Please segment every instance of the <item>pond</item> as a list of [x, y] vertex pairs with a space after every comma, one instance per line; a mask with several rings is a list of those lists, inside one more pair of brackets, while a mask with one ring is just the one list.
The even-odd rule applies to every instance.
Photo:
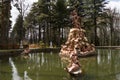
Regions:
[[72, 77], [63, 69], [65, 66], [65, 64], [63, 63], [58, 55], [58, 53], [51, 53], [53, 52], [47, 53], [42, 53], [44, 52], [36, 53], [32, 53], [28, 56], [20, 56], [8, 57], [4, 57], [0, 59], [0, 80], [120, 80], [120, 50], [114, 49], [97, 49], [96, 51], [98, 55], [96, 56], [84, 58], [80, 58], [80, 62], [82, 66], [83, 72], [83, 76], [79, 77]]

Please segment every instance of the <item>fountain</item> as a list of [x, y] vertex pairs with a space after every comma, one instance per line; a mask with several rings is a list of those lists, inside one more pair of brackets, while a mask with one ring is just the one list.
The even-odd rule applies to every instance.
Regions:
[[85, 32], [86, 32], [85, 30], [81, 28], [79, 19], [80, 17], [78, 15], [76, 10], [74, 10], [70, 13], [72, 14], [70, 15], [72, 20], [73, 28], [71, 28], [69, 33], [68, 38], [65, 44], [63, 45], [62, 46], [60, 52], [60, 54], [59, 54], [63, 61], [65, 58], [63, 60], [63, 57], [67, 57], [68, 59], [69, 64], [68, 65], [65, 69], [66, 71], [67, 69], [67, 72], [73, 75], [74, 75], [78, 74], [77, 75], [82, 73], [82, 71], [81, 66], [79, 62], [78, 57], [82, 57], [90, 55], [94, 53], [95, 51], [94, 45], [89, 43], [87, 37], [85, 37]]
[[86, 30], [85, 32], [85, 30], [81, 28], [79, 21], [79, 16], [77, 14], [76, 10], [72, 10], [74, 11], [71, 13], [72, 22], [73, 26], [72, 30], [71, 28], [70, 30], [67, 41], [66, 42], [64, 45], [62, 45], [60, 52], [60, 56], [65, 56], [69, 57], [73, 52], [74, 54], [77, 49], [77, 53], [75, 53], [79, 56], [85, 56], [93, 54], [95, 51], [94, 44], [90, 44], [88, 41], [87, 37], [85, 35]]

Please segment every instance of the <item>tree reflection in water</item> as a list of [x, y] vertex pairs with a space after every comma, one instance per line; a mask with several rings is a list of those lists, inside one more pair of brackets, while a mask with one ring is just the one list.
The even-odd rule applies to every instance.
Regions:
[[12, 68], [12, 80], [22, 80], [22, 79], [19, 75], [16, 67], [12, 59], [13, 58], [9, 58], [9, 62]]
[[25, 80], [29, 79], [36, 80], [120, 80], [120, 62], [119, 64], [120, 58], [120, 50], [108, 49], [97, 49], [96, 51], [98, 55], [93, 57], [81, 58], [80, 57], [80, 62], [82, 66], [84, 72], [82, 76], [80, 77], [74, 77], [74, 78], [69, 76], [65, 70], [64, 72], [63, 68], [65, 67], [65, 65], [61, 60], [58, 53], [41, 53], [43, 52], [37, 53], [31, 53], [28, 58], [25, 58], [20, 56], [12, 57], [5, 59], [5, 57], [0, 59], [0, 80]]

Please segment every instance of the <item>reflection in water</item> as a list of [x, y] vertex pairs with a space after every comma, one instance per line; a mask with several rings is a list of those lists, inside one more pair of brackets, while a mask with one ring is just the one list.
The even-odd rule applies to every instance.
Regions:
[[97, 55], [98, 53], [97, 59], [97, 63], [100, 64], [101, 57], [100, 54], [100, 50], [98, 50], [98, 51]]
[[[110, 64], [112, 55], [112, 53], [111, 49], [108, 50], [104, 51], [106, 50], [101, 51], [103, 50], [97, 50], [97, 55], [98, 53], [97, 58], [97, 63], [98, 65], [104, 63], [104, 62], [108, 64]], [[113, 52], [113, 54], [114, 54], [114, 53]]]
[[45, 61], [44, 57], [44, 53], [42, 51], [41, 63], [42, 66]]
[[109, 80], [107, 78], [108, 76], [110, 80], [113, 80], [115, 77], [116, 75], [116, 80], [120, 80], [120, 73], [119, 75], [120, 71], [120, 66], [119, 61], [120, 59], [119, 54], [120, 56], [119, 52], [120, 52], [119, 50], [103, 49], [98, 49], [97, 52], [98, 53], [97, 60], [97, 66], [99, 70], [99, 72], [97, 72], [99, 78], [100, 77], [106, 77], [106, 80]]
[[110, 63], [111, 59], [111, 53], [112, 53], [110, 49], [108, 52], [108, 65]]
[[120, 80], [120, 62], [119, 64], [120, 56], [119, 58], [120, 54], [120, 50], [108, 49], [97, 49], [97, 51], [96, 51], [98, 55], [95, 57], [93, 57], [81, 59], [80, 60], [82, 67], [83, 68], [85, 73], [83, 77], [85, 80]]
[[[2, 59], [0, 63], [0, 80], [115, 80], [120, 80], [120, 62], [119, 64], [120, 58], [120, 50], [103, 49], [99, 49], [96, 51], [98, 55], [96, 56], [84, 58], [80, 58], [80, 62], [82, 66], [83, 72], [84, 70], [83, 76], [75, 78], [71, 78], [67, 73], [67, 72], [62, 69], [67, 65], [62, 62], [61, 61], [60, 57], [59, 57], [58, 53], [42, 53], [44, 52], [38, 53], [34, 53], [30, 54], [30, 57], [26, 59], [20, 56], [9, 58], [6, 60]], [[11, 72], [11, 66], [12, 68], [12, 74]], [[11, 75], [12, 75], [12, 79], [11, 79]], [[6, 78], [7, 75], [7, 79]]]
[[116, 75], [116, 79], [119, 80], [120, 80], [120, 73]]
[[[32, 74], [32, 77], [30, 76], [30, 78], [34, 80], [33, 78], [32, 78], [34, 75], [35, 80], [37, 79], [38, 80], [48, 80], [49, 79], [54, 80], [55, 77], [57, 77], [56, 80], [64, 80], [59, 77], [66, 76], [63, 74], [66, 74], [62, 72], [64, 72], [62, 65], [63, 66], [57, 53], [52, 54], [54, 53], [46, 53], [40, 52], [42, 53], [34, 53], [30, 54], [30, 56], [27, 61], [28, 61], [26, 66], [28, 67], [29, 65], [30, 69], [27, 70], [27, 73], [30, 75]], [[48, 77], [50, 78], [47, 78]]]
[[14, 63], [12, 59], [13, 58], [9, 58], [9, 62], [12, 68], [12, 73], [13, 71], [12, 76], [12, 80], [22, 80], [22, 79], [18, 74], [18, 72]]
[[33, 80], [27, 75], [27, 71], [24, 71], [24, 80]]

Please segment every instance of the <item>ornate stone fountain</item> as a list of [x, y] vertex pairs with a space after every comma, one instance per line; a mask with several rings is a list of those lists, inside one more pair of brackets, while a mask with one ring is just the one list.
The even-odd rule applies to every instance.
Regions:
[[68, 65], [65, 69], [68, 72], [73, 75], [80, 74], [82, 73], [82, 71], [80, 63], [78, 59], [78, 57], [85, 57], [95, 53], [95, 50], [94, 45], [89, 43], [87, 37], [85, 35], [86, 30], [85, 32], [85, 30], [81, 28], [79, 19], [80, 17], [78, 15], [76, 10], [73, 10], [71, 13], [70, 18], [71, 16], [73, 28], [71, 28], [69, 34], [68, 33], [68, 38], [64, 45], [63, 44], [60, 51], [60, 55], [61, 59], [65, 61], [66, 60], [67, 60], [69, 64]]
[[[78, 15], [76, 10], [72, 10], [74, 11], [70, 13], [72, 14], [70, 15], [72, 20], [73, 28], [71, 28], [69, 33], [68, 38], [65, 44], [63, 45], [62, 45], [60, 53], [61, 56], [68, 56], [68, 57], [72, 54], [76, 54], [80, 56], [85, 56], [90, 55], [95, 53], [95, 49], [94, 45], [89, 43], [87, 37], [85, 35], [86, 30], [85, 32], [85, 30], [81, 28], [79, 19], [80, 17]], [[75, 53], [76, 51], [77, 49], [77, 53]]]

